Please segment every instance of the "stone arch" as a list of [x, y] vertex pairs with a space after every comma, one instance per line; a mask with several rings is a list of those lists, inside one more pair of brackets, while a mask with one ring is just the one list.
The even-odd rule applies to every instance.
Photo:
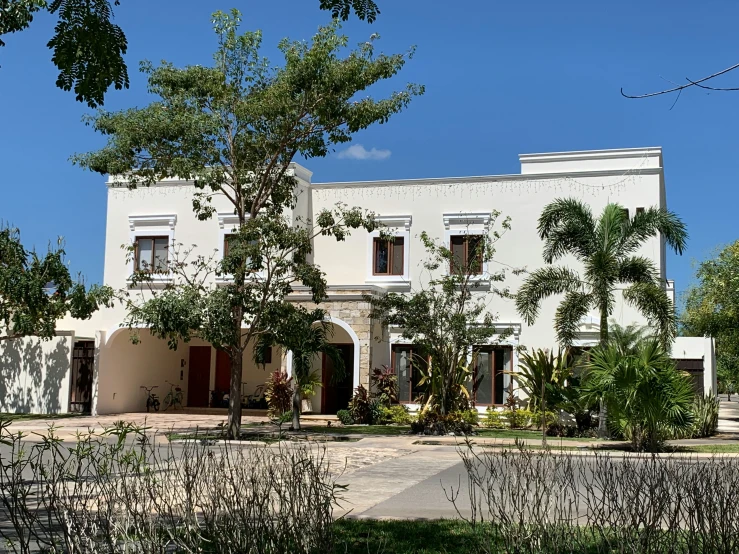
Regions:
[[[361, 346], [359, 337], [351, 326], [346, 322], [340, 318], [327, 316], [325, 319], [326, 322], [333, 324], [344, 330], [351, 340], [354, 347], [353, 352], [353, 361], [352, 376], [353, 388], [356, 389], [360, 383], [360, 360]], [[288, 351], [286, 357], [286, 370], [288, 375], [292, 376], [292, 352]]]

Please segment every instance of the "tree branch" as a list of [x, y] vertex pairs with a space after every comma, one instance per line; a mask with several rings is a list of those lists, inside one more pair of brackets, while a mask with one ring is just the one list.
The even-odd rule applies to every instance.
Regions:
[[726, 91], [734, 91], [739, 90], [739, 88], [715, 88], [700, 84], [730, 72], [738, 68], [739, 68], [739, 63], [725, 69], [703, 78], [694, 81], [688, 78], [685, 79], [689, 82], [686, 84], [677, 86], [672, 88], [650, 93], [639, 95], [630, 95], [625, 93], [623, 88], [620, 89], [621, 95], [630, 99], [641, 99], [677, 92], [679, 93], [683, 90], [695, 86], [709, 90]]

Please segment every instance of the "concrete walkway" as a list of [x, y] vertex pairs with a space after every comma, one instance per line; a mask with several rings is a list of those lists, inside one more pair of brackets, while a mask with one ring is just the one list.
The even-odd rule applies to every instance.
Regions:
[[719, 395], [720, 402], [718, 431], [721, 433], [734, 433], [739, 435], [739, 395], [732, 395], [732, 400], [728, 401], [727, 395]]

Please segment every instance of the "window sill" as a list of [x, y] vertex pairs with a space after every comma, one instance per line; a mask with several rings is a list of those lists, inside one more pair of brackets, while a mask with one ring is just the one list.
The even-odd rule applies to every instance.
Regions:
[[404, 276], [396, 275], [384, 276], [386, 275], [373, 275], [366, 278], [366, 283], [380, 286], [387, 289], [400, 290], [410, 290], [411, 286], [411, 281]]
[[126, 281], [128, 288], [133, 288], [140, 289], [149, 287], [156, 288], [161, 288], [168, 285], [172, 284], [174, 280], [171, 276], [167, 275], [152, 275], [149, 279], [138, 282], [136, 285], [129, 276]]

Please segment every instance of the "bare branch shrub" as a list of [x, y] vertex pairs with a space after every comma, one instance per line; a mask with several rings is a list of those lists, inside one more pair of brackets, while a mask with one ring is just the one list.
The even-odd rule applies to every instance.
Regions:
[[[609, 455], [597, 452], [586, 456], [570, 453], [564, 454], [524, 449], [479, 451], [469, 444], [460, 451], [467, 473], [467, 490], [461, 487], [446, 490], [447, 496], [454, 504], [460, 516], [482, 531], [485, 538], [484, 552], [527, 553], [583, 552], [594, 553], [739, 553], [739, 458], [726, 456], [699, 457], [668, 455]], [[469, 496], [469, 506], [463, 501], [462, 493]]]
[[150, 553], [179, 552], [250, 553], [309, 553], [332, 550], [332, 513], [340, 488], [322, 449], [305, 443], [271, 447], [252, 443], [209, 444], [199, 439], [158, 446], [158, 437], [149, 436], [141, 429], [121, 424], [100, 434], [86, 433], [70, 446], [60, 441], [52, 430], [37, 443], [30, 443], [0, 427], [5, 448], [0, 450], [0, 536], [9, 552]]

